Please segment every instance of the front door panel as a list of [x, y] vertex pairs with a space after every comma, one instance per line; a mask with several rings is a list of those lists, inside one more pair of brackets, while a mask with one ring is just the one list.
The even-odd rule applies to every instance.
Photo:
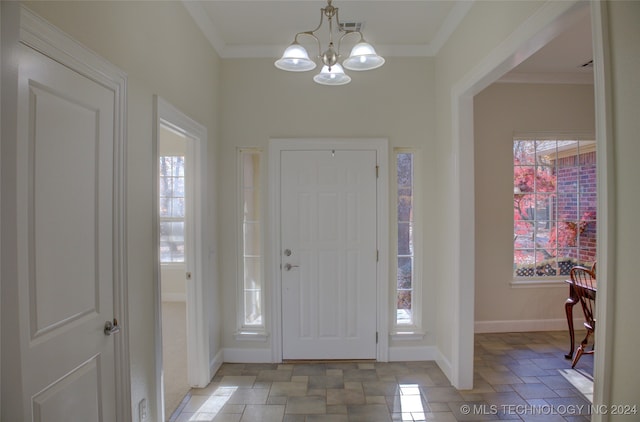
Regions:
[[281, 151], [281, 237], [282, 241], [283, 359], [374, 359], [376, 355], [376, 151], [327, 150], [323, 151]]

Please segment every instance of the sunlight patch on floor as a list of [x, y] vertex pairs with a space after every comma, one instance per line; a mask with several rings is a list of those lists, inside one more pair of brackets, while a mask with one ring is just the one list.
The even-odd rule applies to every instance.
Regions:
[[559, 370], [560, 374], [578, 390], [582, 394], [593, 404], [593, 376], [587, 372], [579, 369], [563, 369]]

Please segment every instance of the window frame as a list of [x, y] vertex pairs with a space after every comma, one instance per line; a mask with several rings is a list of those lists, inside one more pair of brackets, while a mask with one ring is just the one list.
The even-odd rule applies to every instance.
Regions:
[[[183, 181], [184, 196], [182, 198], [184, 202], [184, 215], [181, 217], [167, 216], [163, 217], [158, 212], [158, 223], [160, 228], [163, 223], [173, 223], [178, 222], [183, 224], [183, 253], [182, 260], [178, 261], [163, 261], [162, 254], [159, 250], [159, 257], [160, 265], [164, 267], [171, 267], [186, 266], [186, 259], [187, 241], [186, 237], [187, 223], [187, 215], [188, 211], [187, 206], [187, 159], [186, 154], [165, 154], [159, 156], [159, 160], [168, 157], [180, 157], [183, 161], [183, 175], [175, 177], [173, 174], [169, 176], [164, 176], [160, 174], [161, 168], [159, 161], [158, 164], [158, 184], [160, 185], [163, 177], [167, 177], [173, 179], [181, 178]], [[158, 195], [158, 208], [160, 211], [160, 201], [164, 198], [176, 198], [175, 196], [165, 197]], [[160, 235], [159, 242], [162, 239]]]
[[[237, 184], [236, 188], [237, 198], [236, 204], [237, 254], [237, 329], [234, 337], [239, 340], [267, 341], [265, 306], [266, 302], [265, 273], [265, 215], [266, 210], [265, 201], [265, 175], [266, 167], [264, 157], [264, 152], [261, 148], [253, 147], [238, 147], [236, 154]], [[259, 305], [261, 312], [261, 324], [247, 324], [245, 318], [245, 266], [244, 207], [245, 201], [244, 158], [246, 154], [257, 155], [259, 165], [257, 178], [260, 182], [258, 187], [259, 211], [260, 219], [256, 221], [259, 225], [259, 245], [260, 255], [252, 256], [259, 259], [259, 274], [261, 283]]]
[[[393, 281], [393, 289], [391, 309], [392, 325], [391, 338], [395, 340], [422, 340], [424, 336], [422, 325], [422, 307], [423, 253], [421, 193], [422, 186], [421, 167], [421, 149], [412, 147], [395, 147], [393, 151], [393, 176], [392, 181], [393, 209], [392, 214], [395, 228], [391, 236], [393, 244], [394, 257], [392, 267]], [[411, 189], [412, 195], [412, 205], [411, 209], [412, 219], [408, 222], [412, 224], [411, 241], [413, 245], [413, 250], [411, 256], [413, 260], [413, 268], [411, 292], [411, 323], [405, 324], [399, 324], [397, 314], [398, 282], [398, 258], [408, 256], [404, 254], [400, 255], [398, 246], [399, 236], [399, 224], [403, 222], [399, 221], [398, 204], [399, 198], [398, 157], [402, 154], [411, 154], [413, 162], [412, 183]]]
[[[593, 142], [593, 147], [587, 149], [584, 153], [580, 151], [580, 145], [574, 155], [578, 163], [582, 154], [596, 151], [596, 142], [594, 133], [584, 132], [579, 133], [569, 132], [528, 132], [526, 133], [514, 133], [511, 144], [511, 148], [513, 152], [516, 141], [550, 141], [561, 142], [565, 141], [586, 142]], [[516, 250], [525, 250], [522, 248], [516, 248], [515, 241], [516, 231], [515, 218], [512, 221], [512, 234], [514, 238], [512, 245], [512, 260], [513, 264], [512, 277], [510, 284], [514, 287], [560, 287], [565, 285], [564, 281], [569, 276], [564, 274], [546, 275], [520, 276], [516, 275], [516, 260], [515, 256]], [[554, 219], [543, 220], [556, 227], [558, 223], [563, 221], [558, 214], [558, 199], [556, 198], [555, 202]], [[512, 179], [516, 168], [515, 159], [512, 153]], [[553, 165], [554, 174], [558, 175], [558, 169], [563, 167], [558, 165], [557, 162]], [[557, 197], [560, 192], [557, 185], [553, 194]], [[597, 187], [597, 179], [598, 175], [596, 170], [596, 190], [595, 195], [598, 196]], [[577, 212], [577, 220], [581, 218], [579, 210]], [[597, 212], [593, 221], [598, 222]], [[536, 171], [537, 163], [533, 163], [534, 171]], [[561, 151], [556, 144], [556, 153]], [[578, 188], [575, 194], [582, 194]], [[579, 169], [581, 165], [577, 164], [575, 167]], [[556, 239], [556, 250], [559, 250]], [[515, 194], [515, 186], [511, 197]], [[579, 172], [576, 178], [580, 178]], [[596, 154], [596, 163], [598, 158]]]

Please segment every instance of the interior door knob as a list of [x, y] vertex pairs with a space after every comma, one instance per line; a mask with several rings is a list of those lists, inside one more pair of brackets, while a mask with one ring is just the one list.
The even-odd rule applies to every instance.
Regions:
[[118, 325], [118, 321], [114, 317], [113, 321], [106, 321], [104, 328], [104, 334], [108, 336], [115, 334], [120, 332], [120, 326]]

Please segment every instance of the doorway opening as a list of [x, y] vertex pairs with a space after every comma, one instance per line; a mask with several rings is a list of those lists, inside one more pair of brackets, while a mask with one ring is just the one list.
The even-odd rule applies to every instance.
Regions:
[[162, 324], [163, 388], [165, 415], [170, 416], [190, 389], [187, 375], [186, 284], [190, 278], [186, 266], [185, 244], [188, 239], [185, 232], [187, 192], [186, 184], [191, 182], [186, 176], [186, 158], [188, 138], [161, 124], [158, 149], [159, 161], [158, 185], [159, 211], [159, 238], [161, 305]]
[[[570, 22], [586, 10], [592, 12], [592, 41], [595, 66], [600, 66], [599, 72], [594, 72], [594, 85], [596, 109], [596, 148], [598, 152], [598, 186], [606, 186], [609, 170], [606, 165], [610, 153], [606, 115], [606, 58], [603, 45], [603, 22], [601, 5], [596, 3], [586, 4], [580, 2], [563, 4], [556, 3], [543, 6], [548, 15], [540, 13], [510, 38], [518, 42], [502, 45], [490, 53], [479, 66], [452, 89], [455, 162], [453, 203], [458, 211], [455, 217], [460, 227], [465, 227], [469, 232], [474, 233], [474, 173], [473, 97], [483, 89], [514, 67], [514, 57], [527, 58], [559, 33]], [[459, 266], [455, 273], [457, 295], [454, 300], [454, 313], [459, 316], [453, 327], [453, 350], [451, 378], [454, 386], [459, 389], [473, 388], [474, 294], [467, 294], [474, 291], [474, 239], [461, 242], [457, 232], [455, 238], [456, 262], [468, 263], [465, 267]], [[604, 189], [598, 189], [598, 215], [601, 222], [598, 226], [598, 273], [608, 279], [609, 270], [607, 245], [612, 237], [610, 217], [607, 207], [612, 194]], [[608, 334], [604, 329], [598, 332], [599, 351], [594, 361], [594, 404], [601, 404], [609, 382], [604, 369], [610, 361], [605, 351]], [[606, 325], [604, 320], [611, 312], [605, 300], [600, 300], [601, 327]], [[602, 291], [608, 289], [605, 282]]]
[[156, 97], [156, 109], [154, 179], [154, 211], [156, 247], [156, 369], [158, 414], [166, 421], [178, 406], [191, 387], [205, 387], [212, 377], [209, 362], [209, 344], [204, 290], [204, 282], [207, 278], [203, 240], [206, 229], [203, 218], [206, 194], [203, 183], [206, 179], [206, 129], [163, 100]]

